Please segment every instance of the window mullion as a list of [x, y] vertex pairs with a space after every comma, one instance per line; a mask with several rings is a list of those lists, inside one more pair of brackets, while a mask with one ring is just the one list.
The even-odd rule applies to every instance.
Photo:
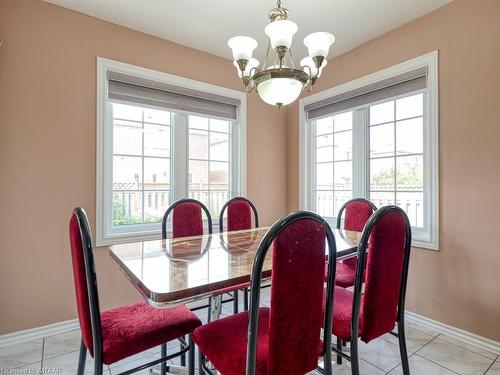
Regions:
[[317, 212], [318, 209], [317, 204], [317, 196], [316, 190], [317, 186], [316, 181], [316, 121], [311, 121], [306, 124], [308, 125], [306, 130], [307, 134], [306, 136], [311, 140], [308, 158], [310, 161], [309, 165], [311, 166], [308, 175], [306, 176], [306, 180], [309, 184], [309, 192], [310, 192], [307, 196], [306, 207], [304, 208]]
[[210, 211], [212, 208], [210, 203], [211, 201], [210, 199], [211, 195], [210, 191], [211, 185], [211, 151], [210, 133], [211, 127], [211, 121], [209, 118], [208, 123], [207, 141], [208, 145], [207, 154], [208, 155], [207, 166], [207, 200], [206, 204]]
[[398, 188], [397, 183], [397, 143], [396, 145], [397, 139], [396, 118], [396, 100], [394, 100], [394, 111], [393, 109], [394, 116], [393, 120], [394, 132], [393, 131], [394, 137], [394, 188], [394, 205], [397, 205], [397, 192]]
[[141, 130], [142, 128], [141, 135], [141, 173], [142, 177], [141, 181], [142, 185], [141, 187], [142, 197], [142, 223], [144, 223], [145, 215], [145, 201], [146, 203], [145, 194], [146, 196], [144, 181], [145, 183], [145, 170], [144, 165], [145, 167], [144, 150], [144, 109], [142, 112]]
[[247, 194], [244, 188], [243, 173], [240, 173], [240, 166], [242, 166], [243, 154], [242, 156], [243, 148], [243, 138], [239, 124], [237, 121], [230, 121], [229, 138], [229, 143], [230, 153], [229, 168], [230, 174], [229, 179], [230, 185], [229, 198]]
[[172, 148], [173, 171], [172, 176], [172, 191], [173, 201], [184, 198], [188, 196], [188, 179], [189, 173], [188, 168], [189, 164], [188, 159], [189, 155], [188, 154], [189, 147], [188, 140], [189, 131], [188, 130], [188, 117], [186, 114], [176, 113], [171, 113], [172, 133], [172, 137], [173, 141]]
[[237, 155], [235, 158], [234, 146], [233, 148], [234, 142], [234, 133], [233, 126], [234, 128], [234, 123], [232, 120], [229, 124], [229, 133], [228, 137], [229, 143], [229, 162], [228, 166], [229, 180], [229, 185], [228, 200], [237, 195], [240, 195], [238, 186], [240, 185], [239, 181], [235, 181], [239, 179], [237, 179], [233, 169], [236, 162], [237, 164]]
[[335, 118], [333, 118], [332, 121], [332, 148], [333, 152], [332, 159], [333, 160], [332, 165], [332, 201], [331, 205], [332, 213], [332, 217], [334, 221], [337, 216], [337, 212], [335, 212], [335, 167], [336, 163], [335, 156]]
[[369, 185], [368, 172], [368, 151], [369, 147], [368, 126], [368, 108], [365, 108], [354, 111], [353, 116], [353, 177], [353, 197], [359, 197], [368, 198]]

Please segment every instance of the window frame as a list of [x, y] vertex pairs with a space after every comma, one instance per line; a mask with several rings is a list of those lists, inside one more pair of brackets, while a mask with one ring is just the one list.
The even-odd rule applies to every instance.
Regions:
[[[108, 71], [123, 73], [195, 90], [237, 99], [241, 103], [238, 108], [237, 119], [232, 124], [230, 135], [230, 197], [246, 194], [246, 94], [243, 92], [153, 70], [100, 57], [96, 58], [96, 195], [96, 246], [103, 246], [117, 243], [159, 239], [161, 235], [161, 223], [127, 225], [119, 228], [112, 227], [112, 166], [113, 132], [111, 103], [108, 99]], [[180, 129], [174, 129], [174, 121], [171, 120], [171, 153], [170, 158], [171, 198], [172, 202], [178, 199], [187, 197], [188, 191], [188, 140], [187, 117], [190, 113], [178, 111], [171, 111], [171, 119], [178, 116], [180, 121], [184, 119]], [[136, 104], [140, 107], [164, 110], [169, 109]], [[130, 102], [120, 102], [126, 104], [135, 104]], [[192, 113], [199, 116], [210, 117], [196, 114]]]
[[427, 67], [428, 73], [427, 88], [407, 94], [385, 99], [334, 114], [338, 114], [349, 111], [354, 111], [353, 128], [353, 156], [357, 155], [353, 161], [353, 196], [369, 198], [369, 152], [368, 147], [369, 131], [367, 110], [357, 111], [361, 108], [407, 96], [421, 92], [425, 92], [424, 119], [424, 172], [424, 188], [425, 206], [424, 211], [428, 225], [424, 230], [413, 228], [413, 246], [428, 249], [439, 250], [439, 178], [438, 129], [439, 125], [438, 102], [438, 51], [434, 51], [388, 68], [300, 99], [299, 105], [299, 209], [314, 209], [315, 205], [314, 198], [315, 181], [313, 168], [315, 157], [315, 148], [312, 140], [315, 134], [313, 127], [307, 119], [304, 107], [309, 104], [313, 103], [405, 73], [423, 67]]

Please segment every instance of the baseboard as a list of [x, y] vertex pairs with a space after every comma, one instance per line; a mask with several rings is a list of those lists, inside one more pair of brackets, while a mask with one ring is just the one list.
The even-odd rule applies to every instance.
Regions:
[[[489, 351], [500, 356], [500, 342], [492, 340], [434, 320], [406, 310], [405, 316], [407, 321], [414, 322], [433, 329], [439, 332], [466, 342]], [[0, 335], [0, 348], [3, 347], [42, 338], [49, 336], [74, 330], [79, 328], [78, 320], [74, 319], [31, 329], [19, 331], [7, 334]]]
[[437, 321], [409, 311], [405, 311], [406, 321], [417, 323], [430, 328], [436, 331], [451, 337], [462, 340], [468, 343], [489, 351], [500, 356], [500, 342], [477, 335], [472, 333]]
[[0, 348], [42, 338], [49, 336], [74, 330], [79, 328], [79, 324], [77, 318], [72, 320], [64, 321], [30, 329], [14, 332], [2, 335], [0, 335]]

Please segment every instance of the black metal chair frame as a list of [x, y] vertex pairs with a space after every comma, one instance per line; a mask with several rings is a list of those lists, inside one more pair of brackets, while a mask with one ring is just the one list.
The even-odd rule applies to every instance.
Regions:
[[372, 209], [374, 213], [377, 209], [377, 207], [370, 201], [366, 199], [362, 198], [355, 198], [348, 200], [340, 209], [337, 217], [336, 228], [341, 230], [342, 218], [343, 213], [349, 204], [358, 202], [368, 204]]
[[379, 208], [370, 218], [366, 224], [362, 234], [358, 248], [358, 258], [356, 272], [356, 282], [354, 286], [354, 292], [351, 323], [351, 327], [350, 356], [342, 351], [342, 344], [338, 338], [336, 346], [332, 346], [332, 350], [337, 353], [337, 363], [341, 365], [343, 357], [351, 361], [351, 369], [353, 375], [359, 375], [359, 361], [358, 346], [359, 318], [361, 303], [363, 278], [366, 264], [366, 255], [369, 239], [374, 227], [383, 215], [390, 212], [397, 212], [403, 215], [405, 222], [405, 233], [404, 258], [400, 286], [397, 316], [396, 320], [397, 324], [397, 332], [390, 332], [393, 336], [398, 337], [401, 360], [404, 375], [410, 375], [408, 360], [405, 331], [404, 311], [407, 285], [408, 273], [411, 245], [411, 226], [405, 212], [398, 206], [390, 205]]
[[[332, 353], [330, 349], [332, 346], [332, 331], [334, 287], [334, 282], [336, 270], [336, 259], [337, 255], [334, 235], [329, 224], [320, 216], [310, 211], [299, 211], [288, 214], [273, 224], [266, 233], [259, 245], [253, 264], [251, 279], [248, 337], [246, 367], [246, 375], [256, 375], [256, 365], [258, 329], [258, 320], [263, 267], [265, 258], [272, 243], [279, 234], [289, 225], [299, 220], [309, 219], [314, 220], [322, 224], [325, 229], [329, 252], [328, 255], [328, 271], [326, 301], [325, 309], [323, 346], [324, 356], [324, 368], [317, 368], [320, 372], [328, 375], [332, 375]], [[206, 373], [213, 375], [213, 372], [208, 368], [206, 359], [199, 350], [199, 375]]]
[[[91, 323], [94, 358], [94, 375], [103, 375], [103, 342], [98, 292], [92, 241], [91, 234], [86, 213], [84, 209], [80, 208], [74, 208], [73, 213], [77, 219], [79, 227], [82, 246], [85, 269], [86, 283], [88, 295]], [[183, 337], [178, 339], [183, 347], [183, 349], [177, 352], [167, 356], [167, 343], [161, 344], [161, 357], [158, 359], [120, 373], [119, 375], [128, 375], [155, 365], [161, 364], [161, 373], [166, 374], [169, 369], [165, 362], [189, 352], [189, 374], [194, 375], [194, 366], [195, 346], [190, 334], [188, 344]], [[82, 338], [80, 348], [77, 375], [84, 375], [87, 351]]]
[[[224, 232], [223, 226], [224, 213], [226, 209], [232, 202], [237, 201], [244, 201], [248, 203], [253, 211], [255, 228], [259, 228], [259, 219], [257, 210], [255, 204], [247, 198], [238, 196], [231, 199], [224, 204], [220, 212], [219, 219], [219, 232]], [[238, 297], [238, 291], [235, 291], [233, 298], [233, 312], [238, 313], [239, 304]], [[243, 290], [244, 304], [244, 311], [248, 310], [248, 295], [249, 291], [247, 287]]]

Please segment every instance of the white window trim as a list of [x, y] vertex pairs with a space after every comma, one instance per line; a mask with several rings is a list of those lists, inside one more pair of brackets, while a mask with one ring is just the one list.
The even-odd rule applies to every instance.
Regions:
[[313, 206], [311, 202], [313, 187], [313, 172], [310, 167], [314, 151], [311, 146], [311, 127], [306, 126], [307, 122], [304, 106], [362, 87], [426, 66], [428, 70], [428, 78], [426, 100], [426, 110], [424, 114], [429, 134], [425, 138], [424, 148], [427, 152], [424, 168], [425, 177], [429, 183], [425, 192], [429, 199], [429, 206], [427, 212], [430, 228], [428, 238], [416, 239], [412, 241], [413, 246], [423, 248], [435, 250], [439, 250], [439, 134], [438, 130], [439, 126], [438, 59], [438, 51], [434, 51], [377, 72], [331, 88], [306, 97], [299, 100], [299, 209], [308, 209]]
[[[96, 231], [96, 246], [103, 246], [121, 242], [130, 242], [154, 239], [159, 239], [161, 235], [161, 225], [147, 224], [147, 230], [120, 233], [111, 231], [107, 224], [111, 213], [111, 200], [105, 201], [109, 194], [109, 181], [105, 180], [111, 176], [109, 169], [111, 165], [106, 149], [112, 139], [112, 127], [106, 127], [107, 118], [111, 115], [107, 105], [108, 87], [107, 72], [110, 70], [187, 88], [223, 96], [238, 99], [241, 103], [238, 110], [238, 131], [232, 141], [237, 141], [238, 145], [237, 160], [232, 160], [239, 170], [238, 180], [232, 179], [232, 195], [246, 195], [246, 175], [247, 171], [246, 164], [246, 94], [243, 92], [198, 81], [157, 71], [100, 57], [97, 57], [96, 92]], [[138, 225], [134, 228], [140, 229], [142, 225]]]

